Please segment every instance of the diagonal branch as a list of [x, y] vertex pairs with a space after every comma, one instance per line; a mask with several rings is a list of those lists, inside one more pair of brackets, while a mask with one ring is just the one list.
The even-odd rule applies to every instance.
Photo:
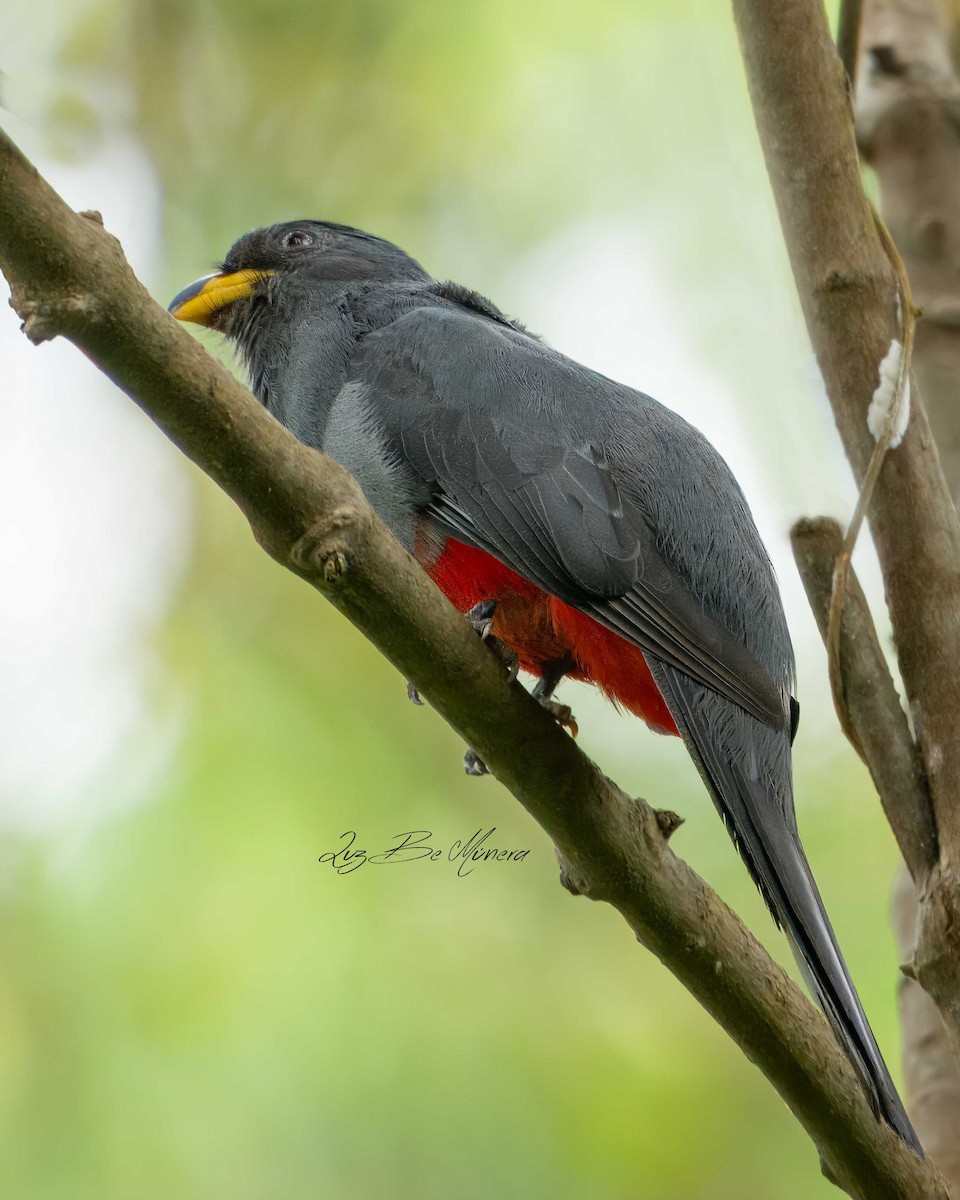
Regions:
[[615, 788], [519, 686], [508, 684], [498, 663], [371, 511], [352, 478], [338, 464], [298, 442], [155, 303], [132, 274], [117, 243], [95, 221], [71, 212], [7, 138], [0, 134], [0, 263], [29, 337], [38, 341], [64, 333], [104, 370], [243, 509], [259, 542], [276, 560], [326, 595], [388, 657], [480, 755], [558, 845], [570, 888], [617, 907], [641, 942], [662, 960], [770, 1079], [818, 1145], [825, 1168], [852, 1196], [877, 1200], [946, 1196], [938, 1176], [872, 1115], [853, 1071], [819, 1015], [731, 912], [694, 872], [671, 852], [652, 808]]

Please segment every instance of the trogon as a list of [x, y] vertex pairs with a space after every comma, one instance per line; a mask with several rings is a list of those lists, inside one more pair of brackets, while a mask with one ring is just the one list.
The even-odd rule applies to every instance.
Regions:
[[540, 681], [536, 693], [546, 702], [563, 676], [592, 683], [655, 730], [681, 736], [734, 842], [879, 1114], [911, 1147], [920, 1148], [858, 999], [798, 837], [792, 790], [791, 746], [796, 720], [793, 654], [776, 580], [743, 495], [722, 457], [698, 431], [654, 399], [586, 368], [545, 345], [480, 295], [458, 284], [437, 282], [400, 248], [371, 234], [329, 222], [302, 220], [256, 230], [238, 239], [217, 272], [188, 286], [170, 304], [174, 316], [219, 330], [236, 344], [257, 399], [302, 441], [334, 457], [356, 477], [371, 505], [450, 600]]

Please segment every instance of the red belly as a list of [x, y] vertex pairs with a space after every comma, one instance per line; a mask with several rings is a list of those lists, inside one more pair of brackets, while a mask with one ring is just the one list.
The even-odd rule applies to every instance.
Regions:
[[539, 677], [549, 664], [568, 658], [574, 665], [568, 676], [598, 686], [611, 700], [634, 713], [659, 732], [677, 734], [677, 729], [640, 650], [586, 615], [541, 590], [486, 553], [448, 539], [442, 554], [425, 569], [451, 602], [463, 613], [483, 600], [497, 599], [492, 632], [517, 654], [522, 669]]

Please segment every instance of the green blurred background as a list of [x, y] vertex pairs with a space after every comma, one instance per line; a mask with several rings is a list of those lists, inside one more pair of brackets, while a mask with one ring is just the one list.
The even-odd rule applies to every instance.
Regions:
[[[257, 550], [239, 513], [68, 345], [28, 348], [11, 313], [0, 326], [0, 1193], [31, 1200], [388, 1198], [826, 1198], [812, 1145], [760, 1075], [610, 911], [563, 893], [549, 842], [495, 781], [465, 778], [458, 740], [433, 712], [407, 704], [402, 678], [331, 609]], [[800, 513], [849, 513], [851, 490], [800, 319], [755, 138], [728, 8], [706, 0], [635, 0], [631, 3], [245, 0], [9, 0], [0, 19], [0, 119], [77, 208], [98, 208], [161, 301], [212, 265], [245, 228], [305, 214], [355, 224], [399, 242], [435, 274], [474, 286], [576, 358], [656, 394], [707, 431], [740, 475], [777, 565], [798, 653], [803, 720], [795, 754], [800, 823], [813, 864], [881, 1044], [897, 1074], [896, 961], [885, 908], [897, 857], [866, 776], [835, 730], [822, 652], [790, 559], [785, 532]], [[688, 818], [674, 842], [783, 960], [789, 960], [678, 742], [658, 738], [574, 684], [563, 689], [580, 719], [582, 745], [624, 786]], [[530, 849], [523, 863], [482, 866], [465, 879], [447, 862], [367, 867], [342, 878], [316, 862], [350, 828], [372, 849], [406, 829], [431, 829], [438, 847], [494, 826], [497, 845]], [[867, 555], [859, 565], [876, 596], [876, 567]]]

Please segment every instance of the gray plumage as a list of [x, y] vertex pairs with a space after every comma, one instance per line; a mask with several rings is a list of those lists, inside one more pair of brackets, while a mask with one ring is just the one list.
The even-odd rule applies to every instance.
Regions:
[[538, 587], [584, 612], [640, 649], [737, 848], [778, 923], [784, 928], [807, 978], [877, 1111], [910, 1145], [920, 1149], [854, 990], [800, 844], [793, 809], [791, 766], [793, 654], [774, 574], [741, 491], [725, 463], [700, 433], [652, 398], [591, 371], [541, 343], [483, 298], [458, 285], [437, 283], [397, 247], [362, 232], [322, 222], [299, 221], [247, 234], [229, 252], [222, 271], [261, 270], [265, 276], [247, 301], [233, 304], [212, 321], [239, 345], [257, 397], [302, 440], [331, 454], [355, 475], [373, 507], [411, 551], [425, 528], [438, 545], [451, 538], [489, 553]]

